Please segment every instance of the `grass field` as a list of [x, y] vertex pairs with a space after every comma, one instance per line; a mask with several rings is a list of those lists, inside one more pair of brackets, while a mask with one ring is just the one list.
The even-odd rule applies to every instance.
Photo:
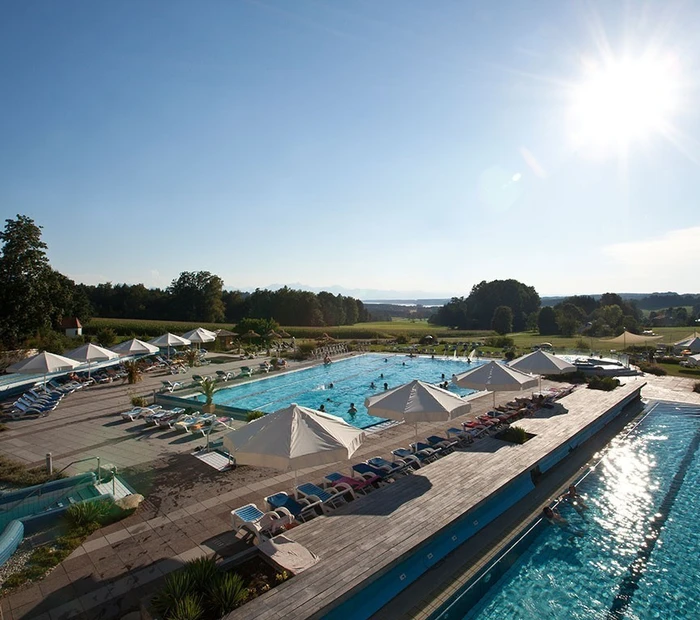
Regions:
[[[283, 326], [286, 331], [297, 338], [313, 339], [326, 333], [335, 338], [342, 339], [382, 339], [403, 336], [416, 341], [429, 334], [442, 341], [453, 342], [469, 340], [483, 340], [494, 333], [490, 331], [464, 331], [431, 325], [425, 320], [396, 319], [391, 321], [361, 323], [354, 325], [331, 327], [305, 327]], [[230, 324], [202, 323], [132, 319], [93, 318], [88, 324], [86, 332], [92, 335], [101, 328], [112, 328], [120, 337], [135, 336], [154, 337], [169, 331], [180, 334], [197, 327], [203, 327], [213, 330], [224, 328], [235, 331], [235, 326]], [[528, 349], [543, 342], [549, 342], [558, 350], [574, 350], [580, 341], [586, 342], [591, 350], [603, 352], [618, 347], [612, 346], [603, 339], [592, 338], [553, 336], [542, 336], [533, 332], [508, 333], [519, 349]], [[691, 334], [694, 330], [689, 327], [656, 328], [655, 332], [664, 337], [656, 341], [650, 340], [649, 344], [661, 343], [670, 344]]]

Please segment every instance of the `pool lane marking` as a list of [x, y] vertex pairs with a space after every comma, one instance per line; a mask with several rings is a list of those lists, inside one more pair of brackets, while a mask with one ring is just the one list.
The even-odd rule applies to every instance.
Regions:
[[616, 596], [606, 616], [607, 620], [619, 620], [623, 618], [635, 592], [639, 586], [639, 582], [644, 573], [650, 557], [655, 547], [661, 531], [664, 526], [683, 483], [685, 477], [700, 444], [700, 428], [695, 434], [660, 506], [656, 517], [652, 519], [651, 523], [643, 544], [637, 551], [637, 556], [629, 567], [626, 575], [621, 582]]

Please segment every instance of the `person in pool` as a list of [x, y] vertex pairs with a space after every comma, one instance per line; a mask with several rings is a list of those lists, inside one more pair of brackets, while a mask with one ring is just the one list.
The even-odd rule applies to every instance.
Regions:
[[549, 523], [557, 526], [564, 531], [573, 535], [568, 539], [572, 541], [574, 537], [583, 537], [584, 533], [580, 530], [573, 528], [565, 518], [557, 511], [548, 506], [544, 506], [542, 513]]
[[376, 389], [376, 386], [374, 382], [371, 382], [370, 384], [370, 388], [374, 389], [375, 387]]
[[357, 410], [353, 402], [352, 404], [351, 402], [350, 407], [348, 410], [348, 414], [352, 417], [353, 417], [357, 414]]
[[318, 411], [322, 412], [326, 412], [325, 405], [326, 404], [321, 404], [318, 410]]
[[383, 384], [384, 390], [388, 390], [388, 383], [384, 382], [386, 383]]
[[568, 491], [559, 499], [566, 501], [585, 519], [585, 513], [589, 508], [584, 501], [583, 497], [578, 492], [576, 486], [572, 484], [568, 487]]

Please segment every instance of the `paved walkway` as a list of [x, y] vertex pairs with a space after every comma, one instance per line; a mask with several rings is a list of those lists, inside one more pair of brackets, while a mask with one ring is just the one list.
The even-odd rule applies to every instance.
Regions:
[[[184, 445], [170, 442], [150, 448], [151, 452], [129, 445], [158, 441], [128, 433], [129, 423], [124, 425], [114, 416], [124, 409], [128, 386], [107, 385], [69, 396], [50, 417], [11, 423], [10, 430], [0, 436], [0, 450], [13, 454], [9, 448], [22, 455], [25, 462], [42, 462], [48, 444], [60, 463], [97, 451], [100, 437], [95, 434], [88, 440], [82, 438], [83, 433], [97, 432], [101, 428], [119, 428], [120, 448], [129, 448], [131, 461], [118, 462], [123, 452], [113, 454], [114, 461], [125, 469], [126, 480], [147, 498], [135, 514], [119, 523], [100, 529], [45, 579], [3, 599], [1, 605], [4, 620], [37, 618], [41, 620], [56, 620], [65, 618], [104, 619], [117, 618], [137, 608], [139, 600], [154, 592], [163, 576], [195, 557], [215, 554], [234, 543], [230, 526], [230, 510], [250, 502], [263, 506], [263, 497], [279, 490], [290, 490], [293, 474], [243, 466], [224, 472], [217, 471], [188, 454], [194, 444]], [[370, 435], [352, 460], [356, 463], [375, 455], [389, 455], [392, 448], [410, 443], [414, 437], [414, 427], [401, 424]], [[644, 377], [648, 384], [642, 396], [700, 403], [700, 395], [691, 392], [693, 382], [685, 379]], [[325, 473], [348, 467], [339, 465], [300, 470], [299, 479], [320, 480]], [[465, 419], [489, 410], [493, 400], [490, 395], [472, 400], [473, 411]], [[444, 431], [447, 424], [420, 425], [421, 436]], [[160, 385], [161, 377], [148, 379], [138, 386], [140, 394]], [[497, 394], [497, 403], [507, 402], [514, 394]], [[24, 449], [16, 443], [18, 439], [25, 442]], [[117, 439], [111, 435], [102, 441]]]

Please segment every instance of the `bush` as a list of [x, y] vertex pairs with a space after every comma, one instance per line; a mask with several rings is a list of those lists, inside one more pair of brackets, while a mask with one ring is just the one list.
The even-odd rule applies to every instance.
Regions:
[[694, 385], [693, 390], [694, 392], [699, 393], [700, 393], [700, 382], [696, 382]]
[[15, 486], [23, 487], [41, 484], [52, 480], [56, 480], [64, 477], [64, 475], [59, 473], [49, 475], [43, 467], [32, 469], [27, 468], [24, 464], [14, 461], [0, 454], [0, 481]]
[[147, 404], [147, 400], [145, 396], [132, 395], [130, 398], [131, 405], [135, 407], [145, 407]]
[[135, 361], [128, 361], [123, 364], [127, 374], [127, 380], [129, 384], [135, 384], [142, 381], [142, 376], [141, 371], [137, 362]]
[[522, 427], [512, 426], [497, 434], [496, 437], [502, 440], [517, 444], [524, 444], [530, 438], [527, 432]]
[[316, 343], [304, 342], [298, 344], [296, 349], [292, 355], [293, 359], [300, 360], [304, 360], [310, 358], [311, 354], [317, 347]]
[[246, 416], [246, 422], [250, 422], [254, 420], [258, 419], [264, 416], [265, 414], [264, 412], [255, 410], [256, 411], [249, 411]]
[[640, 362], [639, 367], [642, 372], [658, 376], [666, 376], [668, 373], [664, 368], [656, 364], [645, 362]]
[[208, 600], [213, 612], [219, 617], [223, 616], [239, 606], [248, 598], [248, 592], [243, 580], [238, 574], [232, 573], [224, 573], [212, 582], [208, 590]]
[[511, 349], [507, 351], [506, 350], [505, 356], [506, 360], [511, 361], [515, 358], [515, 351]]
[[97, 341], [101, 346], [106, 347], [110, 347], [116, 342], [117, 336], [116, 332], [112, 328], [108, 327], [102, 327], [97, 330], [96, 337]]
[[152, 598], [152, 605], [157, 614], [164, 618], [169, 618], [180, 600], [193, 592], [193, 587], [190, 575], [185, 570], [180, 570], [169, 574], [166, 577], [164, 587]]
[[497, 348], [507, 348], [514, 347], [514, 341], [512, 337], [504, 336], [491, 336], [486, 339], [486, 346]]
[[620, 385], [620, 381], [616, 378], [612, 377], [608, 377], [592, 376], [588, 381], [588, 389], [595, 389], [605, 391], [611, 391]]
[[102, 499], [100, 500], [83, 502], [71, 505], [66, 511], [65, 516], [69, 523], [75, 527], [89, 527], [94, 524], [100, 525], [101, 520], [105, 518], [110, 512], [113, 506], [113, 501]]
[[404, 345], [409, 343], [410, 341], [409, 337], [403, 334], [397, 336], [395, 340], [396, 344]]
[[576, 350], [581, 351], [587, 351], [591, 349], [591, 347], [590, 342], [589, 342], [582, 338], [580, 338], [576, 341], [575, 346]]

